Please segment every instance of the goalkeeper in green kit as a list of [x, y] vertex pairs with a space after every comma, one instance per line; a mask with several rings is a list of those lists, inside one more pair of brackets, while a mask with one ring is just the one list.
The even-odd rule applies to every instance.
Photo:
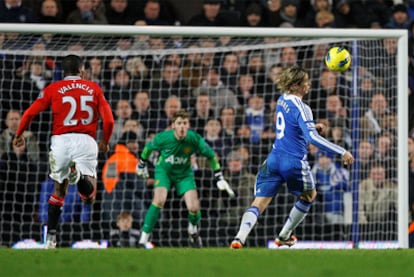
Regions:
[[221, 190], [226, 190], [230, 197], [234, 197], [234, 193], [228, 183], [224, 180], [219, 163], [214, 152], [200, 135], [189, 129], [189, 124], [190, 114], [182, 110], [174, 114], [172, 121], [171, 130], [167, 130], [156, 134], [152, 140], [146, 144], [142, 152], [139, 164], [137, 166], [137, 174], [144, 178], [149, 178], [146, 162], [153, 150], [159, 151], [159, 157], [155, 167], [154, 192], [152, 202], [145, 216], [143, 225], [141, 229], [140, 246], [149, 249], [155, 247], [149, 240], [150, 235], [159, 217], [161, 211], [167, 199], [168, 191], [175, 185], [177, 195], [183, 197], [188, 211], [188, 217], [189, 221], [188, 230], [190, 244], [194, 247], [202, 247], [202, 241], [199, 235], [198, 227], [201, 216], [199, 199], [191, 162], [191, 155], [195, 153], [207, 157], [210, 167], [214, 170], [217, 187]]

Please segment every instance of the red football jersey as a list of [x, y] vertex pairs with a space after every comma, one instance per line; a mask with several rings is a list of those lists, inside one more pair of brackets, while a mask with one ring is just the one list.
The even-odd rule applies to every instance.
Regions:
[[84, 80], [77, 76], [68, 76], [63, 80], [55, 82], [46, 87], [40, 95], [24, 113], [17, 133], [18, 136], [25, 130], [36, 115], [45, 110], [51, 107], [53, 115], [53, 120], [52, 135], [58, 135], [68, 133], [78, 133], [87, 134], [95, 138], [98, 125], [99, 115], [103, 121], [104, 141], [108, 142], [112, 133], [114, 119], [112, 113], [109, 103], [107, 102], [99, 85], [88, 80]]

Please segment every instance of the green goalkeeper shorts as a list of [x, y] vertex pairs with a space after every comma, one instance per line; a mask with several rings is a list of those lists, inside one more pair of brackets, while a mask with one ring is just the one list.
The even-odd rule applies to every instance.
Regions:
[[190, 190], [195, 190], [197, 189], [193, 173], [191, 172], [187, 174], [178, 176], [171, 176], [166, 172], [163, 170], [155, 170], [155, 173], [154, 188], [161, 187], [162, 187], [166, 188], [169, 192], [173, 185], [174, 186], [175, 186], [177, 196], [181, 196], [186, 192]]

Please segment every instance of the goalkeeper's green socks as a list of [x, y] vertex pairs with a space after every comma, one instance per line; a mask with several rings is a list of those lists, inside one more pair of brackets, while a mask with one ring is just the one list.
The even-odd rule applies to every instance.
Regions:
[[149, 208], [146, 214], [144, 219], [144, 223], [142, 227], [142, 231], [148, 234], [150, 234], [152, 231], [158, 219], [160, 214], [161, 208], [157, 206], [152, 203]]
[[199, 212], [193, 213], [189, 212], [188, 215], [188, 219], [191, 224], [195, 226], [199, 225], [199, 224], [201, 217], [201, 211], [197, 211]]
[[193, 213], [189, 212], [188, 215], [189, 224], [188, 227], [188, 231], [189, 235], [193, 235], [198, 234], [198, 226], [200, 222], [201, 216], [201, 211], [197, 211], [199, 212]]

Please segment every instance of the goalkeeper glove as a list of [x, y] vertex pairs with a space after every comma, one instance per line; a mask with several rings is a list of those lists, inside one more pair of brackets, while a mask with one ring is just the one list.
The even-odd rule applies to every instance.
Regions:
[[141, 177], [145, 179], [149, 178], [149, 175], [146, 161], [140, 159], [138, 164], [137, 165], [136, 170], [136, 174]]
[[234, 197], [235, 195], [234, 191], [231, 188], [228, 182], [225, 180], [221, 171], [217, 171], [216, 173], [215, 171], [215, 177], [217, 188], [222, 191], [225, 190], [230, 197]]

